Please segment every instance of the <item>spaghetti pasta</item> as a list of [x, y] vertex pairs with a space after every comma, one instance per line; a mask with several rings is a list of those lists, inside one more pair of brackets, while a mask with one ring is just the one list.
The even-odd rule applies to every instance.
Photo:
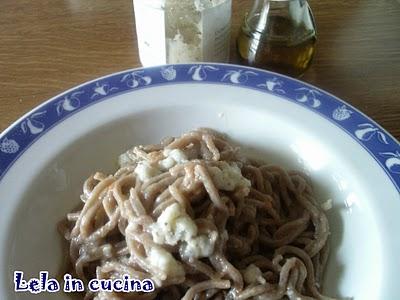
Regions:
[[277, 166], [265, 165], [246, 158], [220, 134], [208, 129], [199, 129], [175, 138], [164, 139], [160, 144], [134, 147], [120, 157], [120, 169], [113, 175], [96, 173], [85, 181], [81, 198], [83, 205], [80, 210], [67, 215], [63, 227], [63, 235], [68, 242], [71, 265], [76, 276], [87, 281], [93, 278], [104, 279], [122, 278], [126, 275], [139, 280], [150, 278], [155, 282], [156, 290], [150, 294], [130, 293], [87, 293], [84, 299], [228, 299], [289, 300], [332, 299], [321, 294], [321, 284], [329, 250], [328, 246], [329, 226], [326, 215], [314, 196], [310, 180], [301, 172], [287, 171]]

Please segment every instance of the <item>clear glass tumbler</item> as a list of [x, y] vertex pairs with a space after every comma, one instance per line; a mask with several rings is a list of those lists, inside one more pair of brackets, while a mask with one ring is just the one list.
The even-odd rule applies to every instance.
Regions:
[[133, 0], [134, 5], [136, 29], [138, 40], [139, 54], [141, 61], [144, 66], [148, 66], [172, 63], [186, 63], [203, 61], [212, 62], [225, 62], [229, 61], [231, 16], [231, 6], [232, 0]]

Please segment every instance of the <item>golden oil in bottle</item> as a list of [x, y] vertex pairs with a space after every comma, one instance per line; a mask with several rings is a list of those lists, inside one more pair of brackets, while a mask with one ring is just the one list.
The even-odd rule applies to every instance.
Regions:
[[316, 40], [316, 34], [314, 29], [308, 29], [302, 24], [295, 24], [294, 20], [280, 16], [270, 16], [268, 20], [268, 25], [265, 31], [261, 32], [251, 29], [247, 22], [245, 22], [238, 37], [237, 44], [238, 50], [242, 63], [252, 66], [266, 69], [289, 75], [295, 77], [299, 77], [307, 70], [310, 65], [315, 52]]

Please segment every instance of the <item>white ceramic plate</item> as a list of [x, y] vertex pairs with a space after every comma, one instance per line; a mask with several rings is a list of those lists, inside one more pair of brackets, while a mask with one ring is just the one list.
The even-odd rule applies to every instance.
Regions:
[[[59, 270], [62, 253], [56, 223], [78, 203], [83, 180], [96, 170], [110, 172], [116, 169], [116, 157], [132, 145], [154, 143], [164, 136], [177, 135], [198, 127], [210, 127], [226, 133], [250, 154], [287, 167], [306, 170], [314, 180], [320, 200], [334, 199], [334, 208], [327, 213], [331, 226], [332, 251], [326, 276], [325, 293], [334, 296], [349, 296], [355, 299], [398, 299], [400, 288], [398, 281], [400, 242], [398, 231], [400, 227], [400, 146], [392, 137], [374, 122], [344, 102], [316, 88], [295, 80], [269, 72], [232, 65], [196, 65], [178, 65], [128, 71], [104, 77], [77, 87], [48, 101], [16, 122], [0, 136], [0, 299], [53, 299], [54, 295], [45, 293], [37, 296], [14, 292], [13, 270], [23, 270], [27, 276], [38, 276], [39, 271], [48, 269], [53, 276]], [[59, 294], [56, 299], [70, 299], [65, 295]]]

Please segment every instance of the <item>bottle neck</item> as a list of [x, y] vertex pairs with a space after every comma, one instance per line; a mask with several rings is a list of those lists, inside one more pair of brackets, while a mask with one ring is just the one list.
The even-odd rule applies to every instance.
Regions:
[[247, 26], [253, 31], [261, 33], [265, 32], [269, 25], [270, 18], [274, 16], [278, 16], [292, 20], [296, 24], [301, 22], [308, 13], [308, 5], [307, 0], [255, 0], [251, 9], [247, 15], [246, 20]]
[[255, 0], [254, 4], [251, 10], [248, 15], [247, 21], [251, 23], [252, 24], [249, 24], [255, 31], [262, 32], [267, 28], [268, 17], [270, 9], [270, 0]]

